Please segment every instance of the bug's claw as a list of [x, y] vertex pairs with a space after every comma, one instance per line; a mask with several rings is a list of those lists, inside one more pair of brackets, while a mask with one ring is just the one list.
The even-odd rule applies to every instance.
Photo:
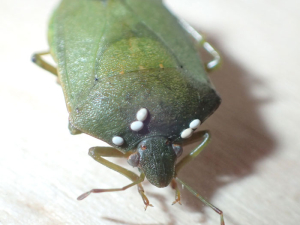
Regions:
[[144, 193], [142, 193], [144, 192], [140, 193], [142, 197], [143, 201], [145, 205], [145, 212], [148, 206], [153, 207], [152, 203], [151, 205], [148, 199]]
[[173, 205], [177, 203], [178, 202], [181, 206], [182, 204], [180, 200], [181, 200], [181, 195], [179, 190], [177, 186], [177, 184], [174, 178], [171, 183], [171, 186], [174, 190], [175, 188], [175, 201], [171, 204]]
[[171, 204], [173, 205], [177, 203], [178, 202], [181, 206], [182, 204], [181, 202], [180, 199], [179, 200], [177, 199]]
[[144, 190], [141, 184], [138, 184], [138, 191], [142, 198], [145, 205], [145, 212], [148, 206], [153, 207], [152, 203], [151, 205], [147, 197], [144, 192]]
[[146, 211], [148, 206], [153, 207], [153, 205], [148, 202], [148, 204], [145, 204], [145, 211]]
[[179, 200], [181, 200], [181, 196], [179, 190], [177, 189], [175, 197], [175, 201], [171, 204], [173, 205], [177, 203], [177, 202], [181, 205], [182, 205], [181, 201]]

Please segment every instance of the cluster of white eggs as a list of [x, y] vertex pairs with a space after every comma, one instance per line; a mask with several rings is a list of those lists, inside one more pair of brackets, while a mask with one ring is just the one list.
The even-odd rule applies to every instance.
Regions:
[[[145, 121], [148, 115], [148, 112], [146, 108], [142, 108], [137, 112], [136, 117], [137, 121], [132, 122], [130, 126], [131, 130], [137, 132], [143, 129], [144, 125], [143, 121]], [[124, 139], [122, 137], [118, 136], [114, 136], [112, 139], [112, 141], [115, 145], [120, 146], [124, 144]]]
[[[137, 112], [136, 117], [137, 121], [132, 122], [130, 125], [131, 130], [137, 132], [143, 129], [144, 125], [143, 121], [144, 122], [147, 119], [148, 115], [148, 111], [146, 108], [142, 108]], [[180, 136], [184, 139], [191, 137], [195, 129], [196, 130], [198, 128], [201, 123], [202, 122], [198, 119], [195, 119], [189, 124], [189, 128], [186, 129], [181, 132]], [[122, 137], [118, 136], [114, 136], [112, 139], [113, 144], [120, 146], [124, 144], [124, 140]]]

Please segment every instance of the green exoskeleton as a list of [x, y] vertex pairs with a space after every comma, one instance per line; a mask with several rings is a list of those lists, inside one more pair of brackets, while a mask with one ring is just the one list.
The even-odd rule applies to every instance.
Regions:
[[[129, 178], [133, 183], [119, 189], [93, 189], [77, 198], [80, 200], [93, 193], [120, 191], [136, 185], [146, 207], [151, 205], [145, 194], [141, 184], [145, 177], [154, 185], [160, 188], [170, 185], [175, 189], [175, 202], [180, 203], [180, 194], [176, 181], [186, 187], [191, 193], [220, 214], [222, 224], [224, 224], [223, 213], [205, 200], [178, 177], [180, 169], [198, 155], [210, 141], [210, 135], [208, 131], [194, 132], [217, 108], [221, 101], [206, 74], [220, 64], [220, 57], [213, 47], [203, 39], [201, 35], [185, 22], [177, 19], [164, 7], [161, 0], [63, 0], [55, 11], [51, 19], [48, 33], [50, 52], [57, 64], [55, 68], [43, 60], [42, 55], [47, 53], [34, 54], [33, 60], [36, 64], [58, 76], [59, 82], [62, 86], [69, 115], [69, 129], [72, 134], [85, 133], [109, 143], [112, 147], [92, 147], [89, 153], [95, 160]], [[130, 165], [139, 168], [140, 176], [103, 158], [104, 157], [126, 157]], [[178, 162], [184, 144], [202, 140], [200, 145], [193, 151]], [[198, 46], [202, 46], [214, 57], [210, 63], [203, 64], [198, 54]]]

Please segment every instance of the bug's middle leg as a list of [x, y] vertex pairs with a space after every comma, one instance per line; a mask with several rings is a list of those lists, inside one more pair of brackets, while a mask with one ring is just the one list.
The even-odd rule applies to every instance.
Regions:
[[130, 153], [123, 154], [123, 153], [111, 147], [92, 147], [89, 151], [89, 155], [95, 160], [105, 166], [121, 174], [126, 177], [132, 181], [133, 182], [121, 188], [103, 189], [93, 189], [81, 195], [76, 199], [81, 200], [85, 198], [92, 193], [113, 192], [119, 191], [123, 191], [135, 185], [139, 186], [138, 187], [138, 191], [142, 198], [145, 205], [145, 210], [148, 206], [152, 206], [149, 201], [147, 197], [144, 193], [144, 190], [141, 184], [144, 181], [145, 175], [144, 173], [141, 173], [140, 176], [137, 175], [131, 171], [128, 170], [103, 158], [104, 157], [129, 157]]
[[223, 214], [223, 212], [215, 206], [210, 203], [206, 200], [198, 193], [190, 187], [190, 186], [180, 179], [177, 176], [180, 170], [197, 156], [198, 156], [201, 151], [206, 147], [210, 140], [210, 135], [209, 131], [201, 131], [196, 133], [195, 133], [191, 139], [190, 138], [189, 143], [191, 143], [203, 139], [201, 143], [191, 152], [186, 156], [178, 163], [177, 163], [175, 168], [176, 174], [176, 180], [181, 183], [184, 187], [186, 187], [188, 191], [192, 193], [195, 197], [202, 201], [203, 203], [211, 208], [217, 213], [220, 215], [220, 223], [221, 225], [225, 225]]

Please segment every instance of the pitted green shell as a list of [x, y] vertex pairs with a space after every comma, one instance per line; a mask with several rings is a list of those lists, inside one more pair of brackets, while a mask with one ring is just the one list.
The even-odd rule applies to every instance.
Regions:
[[[183, 130], [189, 127], [191, 121], [198, 118], [202, 122], [214, 112], [220, 103], [220, 99], [213, 88], [208, 79], [194, 44], [184, 29], [178, 24], [177, 20], [165, 9], [160, 0], [109, 0], [105, 1], [87, 0], [63, 0], [51, 19], [49, 34], [49, 41], [52, 55], [57, 62], [60, 81], [63, 89], [72, 125], [79, 130], [102, 140], [124, 152], [134, 149], [140, 140], [152, 136], [163, 136], [173, 139], [178, 138]], [[149, 114], [141, 131], [135, 132], [130, 129], [130, 124], [136, 120], [135, 116], [140, 108], [146, 108]], [[113, 136], [121, 136], [125, 142], [122, 146], [115, 146], [112, 142]]]

